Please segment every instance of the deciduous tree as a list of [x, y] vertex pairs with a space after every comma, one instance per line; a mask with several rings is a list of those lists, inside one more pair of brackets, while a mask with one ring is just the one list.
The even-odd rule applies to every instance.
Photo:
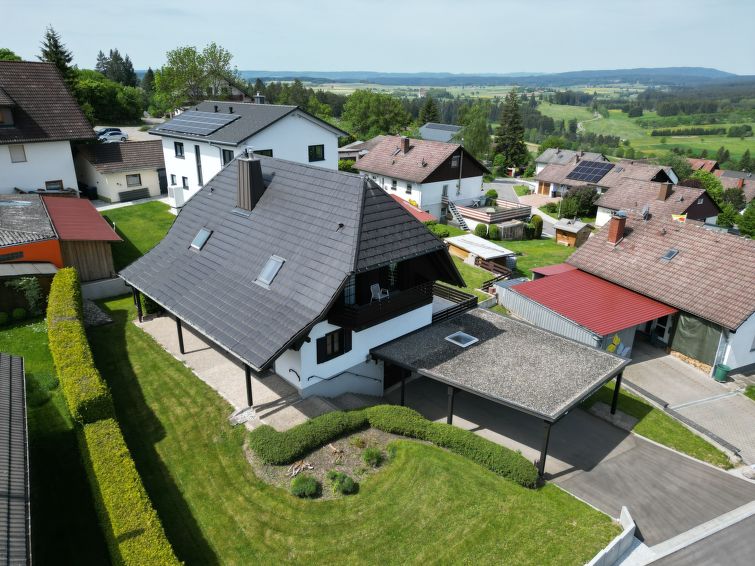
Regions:
[[7, 48], [0, 48], [0, 61], [20, 61], [23, 59], [11, 50]]
[[487, 120], [489, 112], [489, 108], [487, 103], [483, 101], [478, 101], [470, 107], [466, 107], [462, 112], [460, 121], [462, 128], [460, 132], [455, 135], [455, 141], [460, 143], [463, 139], [463, 144], [466, 150], [479, 159], [486, 158], [490, 150], [490, 137], [488, 133]]
[[398, 98], [384, 93], [372, 92], [368, 90], [357, 90], [348, 97], [344, 106], [342, 118], [349, 126], [354, 135], [363, 139], [368, 139], [381, 134], [396, 134], [408, 125], [411, 119]]

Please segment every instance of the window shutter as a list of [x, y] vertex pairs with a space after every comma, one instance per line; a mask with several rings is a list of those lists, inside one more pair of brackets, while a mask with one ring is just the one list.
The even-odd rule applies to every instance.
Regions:
[[323, 363], [327, 361], [326, 346], [326, 336], [321, 338], [317, 339], [316, 343], [317, 357], [317, 363], [319, 364]]
[[350, 351], [352, 347], [352, 334], [351, 330], [347, 329], [342, 329], [343, 339], [343, 352], [345, 353]]

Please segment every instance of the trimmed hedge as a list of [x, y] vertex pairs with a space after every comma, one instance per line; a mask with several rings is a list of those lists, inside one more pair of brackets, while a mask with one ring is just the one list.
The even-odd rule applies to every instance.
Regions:
[[115, 416], [110, 391], [94, 365], [83, 322], [80, 286], [77, 272], [72, 268], [63, 268], [55, 276], [52, 283], [48, 302], [47, 319], [49, 347], [69, 410], [75, 421], [81, 424], [89, 423]]
[[84, 425], [79, 436], [86, 471], [93, 489], [96, 507], [114, 564], [133, 565], [177, 565], [182, 563], [176, 557], [142, 483], [117, 422], [112, 419], [105, 419], [98, 422]]
[[250, 432], [249, 445], [264, 462], [277, 465], [290, 464], [312, 451], [341, 436], [370, 426], [386, 432], [428, 441], [465, 457], [483, 466], [501, 476], [509, 479], [525, 487], [535, 487], [538, 477], [536, 468], [520, 454], [481, 437], [471, 432], [443, 423], [435, 423], [426, 419], [410, 408], [392, 405], [379, 405], [354, 411], [329, 413], [315, 418], [284, 432], [279, 432], [267, 425], [263, 425]]

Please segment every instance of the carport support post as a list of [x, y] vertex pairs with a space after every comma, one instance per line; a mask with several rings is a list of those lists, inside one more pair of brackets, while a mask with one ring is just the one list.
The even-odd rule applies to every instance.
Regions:
[[182, 326], [181, 320], [176, 316], [176, 322], [177, 334], [178, 338], [179, 350], [181, 354], [185, 354], [185, 350], [183, 337]]
[[613, 416], [616, 412], [622, 379], [623, 372], [617, 375], [613, 394], [611, 407], [610, 412]]
[[250, 365], [244, 364], [245, 375], [246, 391], [248, 406], [253, 407], [252, 385], [251, 376], [251, 370]]
[[135, 305], [137, 310], [138, 320], [141, 323], [143, 319], [142, 307], [140, 297], [140, 292], [134, 287], [132, 289], [134, 300]]
[[400, 404], [401, 406], [405, 406], [405, 387], [406, 379], [405, 377], [401, 379], [400, 400]]
[[538, 472], [540, 477], [544, 477], [545, 464], [548, 448], [551, 425], [552, 423], [543, 420], [545, 429], [541, 448], [540, 457], [538, 463]]
[[448, 386], [448, 390], [447, 393], [448, 397], [447, 412], [447, 424], [452, 424], [453, 420], [454, 400], [456, 389], [452, 386]]

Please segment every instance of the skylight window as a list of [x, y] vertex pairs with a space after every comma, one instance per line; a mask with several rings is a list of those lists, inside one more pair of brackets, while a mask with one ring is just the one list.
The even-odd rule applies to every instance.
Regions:
[[677, 249], [670, 249], [660, 258], [664, 261], [669, 261], [675, 257], [679, 252]]
[[278, 256], [273, 255], [269, 259], [261, 271], [255, 282], [265, 287], [269, 287], [272, 282], [277, 275], [285, 260]]
[[444, 338], [446, 340], [453, 343], [463, 348], [466, 348], [471, 345], [479, 341], [479, 339], [460, 331], [458, 331]]
[[190, 247], [197, 250], [201, 250], [204, 246], [212, 233], [212, 231], [206, 228], [201, 228], [191, 243]]

